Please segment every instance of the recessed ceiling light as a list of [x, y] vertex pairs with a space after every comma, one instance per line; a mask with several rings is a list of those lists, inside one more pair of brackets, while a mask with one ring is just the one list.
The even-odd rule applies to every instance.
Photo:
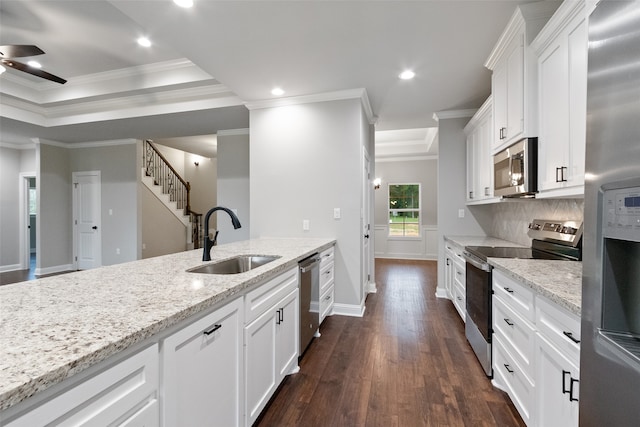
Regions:
[[31, 60], [27, 62], [28, 65], [34, 68], [38, 68], [38, 69], [42, 68], [42, 66], [39, 62], [32, 60]]
[[415, 77], [415, 73], [411, 70], [404, 70], [399, 76], [400, 79], [407, 80], [413, 79]]
[[137, 39], [137, 43], [141, 46], [146, 47], [150, 47], [151, 45], [151, 41], [146, 37], [141, 37]]
[[193, 0], [173, 0], [174, 3], [178, 6], [184, 8], [189, 8], [193, 6]]
[[4, 66], [0, 65], [0, 74], [4, 73], [6, 70], [6, 68]]
[[273, 89], [272, 89], [271, 93], [273, 94], [271, 95], [279, 96], [283, 95], [285, 93], [283, 89], [277, 87]]

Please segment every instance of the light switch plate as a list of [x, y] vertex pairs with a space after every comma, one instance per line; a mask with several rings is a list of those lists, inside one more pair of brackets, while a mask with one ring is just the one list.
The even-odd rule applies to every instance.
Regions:
[[309, 231], [310, 227], [310, 223], [308, 219], [304, 219], [306, 220], [303, 220], [303, 231]]
[[334, 208], [333, 217], [335, 219], [340, 219], [341, 217], [341, 209], [339, 208]]
[[460, 218], [464, 218], [465, 216], [465, 210], [463, 209], [459, 209], [458, 212], [458, 217]]

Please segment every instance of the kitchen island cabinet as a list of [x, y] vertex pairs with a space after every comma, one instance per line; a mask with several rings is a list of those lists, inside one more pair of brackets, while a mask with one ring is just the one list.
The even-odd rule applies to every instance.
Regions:
[[[168, 398], [166, 387], [185, 388], [190, 378], [204, 388], [210, 386], [211, 375], [226, 384], [216, 383], [214, 393], [227, 393], [227, 385], [232, 389], [229, 407], [225, 409], [231, 425], [238, 421], [245, 423], [243, 408], [244, 388], [243, 357], [238, 357], [240, 344], [244, 345], [242, 329], [246, 322], [245, 295], [281, 276], [294, 277], [294, 291], [281, 300], [284, 318], [294, 318], [297, 305], [297, 262], [307, 256], [333, 246], [336, 241], [329, 239], [258, 239], [217, 246], [212, 257], [214, 262], [242, 254], [268, 254], [280, 256], [274, 261], [245, 273], [230, 275], [194, 274], [185, 270], [202, 264], [200, 251], [192, 251], [0, 287], [0, 326], [0, 359], [4, 363], [0, 373], [0, 426], [37, 416], [35, 425], [65, 418], [68, 411], [81, 414], [75, 406], [90, 407], [78, 395], [92, 403], [101, 401], [93, 396], [129, 388], [142, 390], [141, 394], [125, 398], [127, 407], [118, 406], [108, 410], [109, 417], [97, 419], [100, 424], [156, 425], [164, 422], [165, 411], [160, 413], [161, 401]], [[297, 367], [297, 330], [293, 325], [286, 332], [291, 354], [287, 356]], [[129, 366], [132, 362], [134, 374], [124, 374], [126, 381], [110, 370]], [[39, 416], [41, 409], [54, 407], [58, 411], [45, 418]], [[64, 406], [56, 400], [68, 396], [77, 396]], [[101, 376], [106, 372], [116, 385], [110, 386]], [[183, 372], [173, 376], [168, 372], [173, 365]], [[94, 392], [78, 391], [86, 384], [92, 385]], [[204, 367], [203, 359], [214, 362], [215, 367]], [[183, 399], [197, 398], [186, 393]], [[183, 416], [178, 410], [171, 417]], [[125, 385], [134, 378], [133, 386]], [[219, 370], [225, 363], [227, 371]], [[208, 404], [209, 411], [216, 404]], [[139, 361], [138, 354], [146, 356]]]

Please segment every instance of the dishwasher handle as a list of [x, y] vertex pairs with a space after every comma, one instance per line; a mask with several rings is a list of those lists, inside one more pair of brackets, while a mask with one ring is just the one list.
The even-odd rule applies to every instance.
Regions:
[[300, 262], [299, 264], [300, 272], [305, 273], [309, 272], [320, 263], [320, 259], [317, 253], [316, 253], [305, 259]]

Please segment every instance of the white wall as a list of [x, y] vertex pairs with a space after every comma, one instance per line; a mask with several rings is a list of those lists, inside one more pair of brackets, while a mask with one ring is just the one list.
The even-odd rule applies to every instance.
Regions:
[[138, 223], [137, 219], [140, 214], [137, 203], [138, 193], [138, 174], [136, 158], [139, 154], [135, 140], [130, 140], [114, 145], [66, 149], [69, 155], [71, 172], [92, 171], [101, 171], [101, 187], [102, 265], [110, 265], [138, 259], [138, 249], [140, 245], [137, 230]]
[[144, 259], [157, 256], [184, 251], [187, 249], [186, 238], [186, 232], [184, 224], [161, 202], [151, 190], [144, 185], [141, 185], [140, 193], [143, 219], [142, 224], [142, 241], [144, 245], [141, 252]]
[[[466, 185], [466, 136], [463, 131], [464, 126], [468, 123], [470, 116], [460, 118], [440, 118], [439, 123], [438, 196], [437, 216], [438, 220], [438, 284], [437, 295], [446, 295], [444, 288], [444, 235], [452, 235], [486, 236], [485, 233], [474, 216], [470, 214], [467, 208], [465, 199]], [[464, 210], [464, 218], [458, 217], [459, 210]]]
[[21, 172], [20, 161], [21, 154], [20, 150], [0, 147], [0, 271], [16, 270], [20, 268], [19, 246], [19, 173]]
[[[226, 243], [249, 239], [251, 234], [250, 219], [250, 141], [248, 128], [239, 130], [220, 132], [217, 139], [218, 145], [217, 157], [219, 166], [217, 173], [218, 205], [235, 210], [242, 226], [240, 229], [234, 229], [230, 219], [226, 213], [219, 211], [212, 215], [212, 219], [217, 218], [217, 228], [220, 232], [218, 236], [218, 243]], [[215, 225], [209, 227], [216, 229]]]
[[[375, 256], [382, 258], [421, 259], [437, 259], [437, 205], [438, 159], [429, 159], [398, 161], [376, 161], [376, 177], [382, 179], [382, 185], [375, 193]], [[421, 237], [417, 239], [389, 238], [388, 233], [388, 185], [395, 183], [421, 183]]]
[[37, 176], [39, 180], [37, 187], [38, 208], [37, 213], [37, 238], [38, 244], [36, 250], [36, 274], [46, 274], [70, 269], [72, 265], [72, 205], [71, 164], [68, 149], [44, 143], [39, 143], [36, 149], [36, 155], [38, 166]]
[[[337, 306], [361, 309], [364, 298], [361, 273], [361, 220], [363, 147], [370, 144], [369, 128], [359, 99], [339, 100], [250, 110], [250, 135], [251, 139], [250, 170], [251, 237], [269, 236], [292, 237], [333, 237], [337, 239], [335, 263], [336, 286], [335, 295]], [[333, 208], [341, 208], [341, 219], [333, 219]], [[310, 230], [303, 231], [303, 220], [309, 220]]]

